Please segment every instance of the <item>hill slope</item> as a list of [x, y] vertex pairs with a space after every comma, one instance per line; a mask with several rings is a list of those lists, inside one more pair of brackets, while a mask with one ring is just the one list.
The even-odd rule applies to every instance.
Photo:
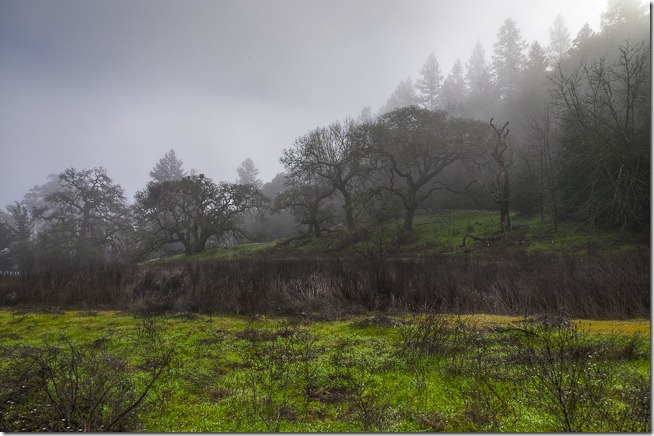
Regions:
[[415, 217], [414, 232], [409, 238], [400, 237], [400, 222], [389, 222], [379, 226], [349, 231], [341, 225], [325, 231], [320, 238], [302, 235], [274, 241], [249, 243], [211, 249], [191, 256], [180, 254], [149, 262], [193, 260], [229, 259], [264, 256], [301, 257], [308, 256], [342, 256], [354, 253], [391, 256], [461, 255], [470, 253], [499, 255], [508, 252], [543, 253], [573, 255], [590, 254], [612, 254], [623, 252], [649, 250], [649, 235], [637, 236], [621, 229], [595, 229], [591, 234], [587, 227], [575, 222], [561, 222], [556, 225], [549, 219], [542, 220], [539, 216], [528, 217], [512, 215], [512, 230], [504, 234], [499, 233], [498, 213], [491, 211], [479, 211], [443, 210], [436, 213]]

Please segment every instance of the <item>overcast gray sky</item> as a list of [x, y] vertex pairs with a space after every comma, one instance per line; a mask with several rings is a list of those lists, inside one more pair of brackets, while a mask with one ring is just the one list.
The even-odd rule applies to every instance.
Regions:
[[601, 13], [607, 8], [604, 0], [145, 0], [1, 0], [0, 5], [0, 207], [21, 199], [31, 186], [45, 183], [48, 174], [57, 173], [71, 166], [79, 169], [103, 166], [130, 198], [149, 181], [149, 170], [172, 147], [188, 169], [192, 168], [216, 180], [236, 181], [236, 168], [247, 158], [252, 158], [264, 183], [284, 169], [279, 162], [282, 149], [291, 146], [294, 139], [308, 131], [349, 115], [356, 117], [366, 105], [376, 114], [400, 81], [410, 76], [415, 82], [428, 55], [434, 52], [446, 76], [458, 57], [465, 64], [477, 40], [482, 43], [490, 60], [498, 31], [506, 18], [514, 19], [528, 43], [537, 40], [545, 47], [549, 42], [548, 30], [558, 12], [562, 14], [573, 39], [585, 22], [598, 31]]

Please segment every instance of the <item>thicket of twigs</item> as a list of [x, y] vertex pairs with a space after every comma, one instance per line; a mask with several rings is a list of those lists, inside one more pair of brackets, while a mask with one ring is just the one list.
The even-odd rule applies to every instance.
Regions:
[[650, 313], [650, 255], [627, 254], [609, 257], [574, 257], [517, 254], [491, 260], [481, 256], [459, 257], [434, 257], [410, 259], [367, 259], [360, 257], [337, 259], [306, 258], [302, 259], [249, 259], [139, 266], [135, 265], [97, 265], [84, 268], [60, 267], [22, 276], [0, 277], [0, 304], [5, 306], [113, 309], [150, 313], [186, 311], [243, 314], [263, 313], [287, 315], [307, 314], [334, 317], [370, 310], [420, 311], [519, 315], [561, 313], [578, 318], [611, 318], [648, 317]]

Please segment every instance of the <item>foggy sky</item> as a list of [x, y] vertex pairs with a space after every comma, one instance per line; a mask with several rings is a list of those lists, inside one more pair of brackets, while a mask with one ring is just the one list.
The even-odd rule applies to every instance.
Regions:
[[537, 40], [544, 46], [549, 45], [549, 28], [558, 12], [562, 14], [573, 39], [584, 23], [599, 31], [600, 14], [607, 8], [605, 0], [221, 0], [1, 0], [0, 5], [0, 208], [21, 198], [32, 186], [45, 183], [48, 175], [72, 166], [79, 169], [104, 166], [113, 180], [123, 186], [129, 199], [149, 181], [148, 172], [169, 149], [174, 149], [187, 170], [192, 168], [216, 180], [236, 181], [236, 168], [248, 157], [254, 161], [265, 183], [283, 169], [279, 161], [282, 149], [290, 147], [294, 139], [308, 131], [349, 115], [356, 117], [366, 105], [376, 114], [400, 81], [410, 77], [415, 81], [428, 55], [434, 51], [445, 77], [458, 57], [465, 64], [477, 40], [483, 44], [489, 61], [503, 20], [513, 17], [528, 43]]

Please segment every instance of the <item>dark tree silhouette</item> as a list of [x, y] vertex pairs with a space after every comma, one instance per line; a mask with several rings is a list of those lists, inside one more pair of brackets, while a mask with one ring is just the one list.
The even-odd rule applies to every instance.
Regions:
[[158, 249], [166, 243], [182, 243], [187, 254], [197, 253], [206, 250], [207, 242], [212, 238], [219, 239], [229, 234], [238, 235], [241, 231], [240, 226], [242, 217], [251, 210], [263, 206], [266, 200], [254, 185], [242, 185], [222, 182], [217, 185], [210, 179], [200, 175], [184, 177], [180, 180], [157, 183], [151, 182], [146, 189], [136, 194], [135, 215], [142, 246], [142, 255]]

